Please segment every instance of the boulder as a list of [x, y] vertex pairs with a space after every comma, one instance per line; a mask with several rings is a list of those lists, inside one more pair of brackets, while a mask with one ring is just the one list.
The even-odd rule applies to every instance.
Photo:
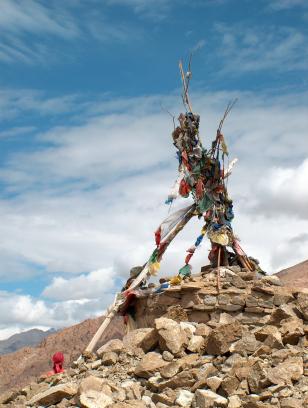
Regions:
[[279, 364], [275, 367], [268, 369], [267, 376], [268, 380], [273, 384], [281, 385], [286, 384], [284, 385], [292, 384], [292, 381], [298, 381], [303, 374], [303, 359], [300, 357], [291, 357]]
[[199, 323], [196, 328], [196, 330], [194, 334], [198, 336], [208, 337], [208, 336], [212, 330], [210, 327], [203, 323]]
[[92, 375], [90, 375], [82, 380], [79, 386], [78, 390], [78, 394], [80, 395], [90, 390], [106, 393], [104, 394], [111, 396], [112, 392], [110, 387], [105, 379], [99, 378]]
[[241, 339], [231, 345], [230, 350], [233, 353], [237, 353], [243, 355], [250, 355], [254, 353], [258, 348], [260, 344], [260, 342], [256, 339], [254, 334], [250, 332], [246, 332]]
[[118, 356], [117, 353], [113, 352], [107, 352], [103, 354], [101, 360], [102, 365], [106, 365], [107, 366], [116, 364], [118, 360]]
[[155, 404], [160, 403], [162, 403], [168, 406], [173, 406], [176, 398], [176, 393], [174, 390], [170, 389], [167, 388], [164, 392], [156, 393], [155, 392], [152, 396], [152, 400]]
[[297, 305], [301, 313], [305, 320], [308, 320], [308, 293], [299, 293], [297, 299]]
[[119, 353], [123, 348], [123, 343], [121, 340], [117, 339], [113, 339], [104, 344], [103, 346], [98, 349], [96, 353], [100, 358], [104, 353], [108, 352], [112, 352]]
[[188, 320], [188, 317], [186, 311], [178, 304], [174, 304], [176, 305], [169, 306], [166, 313], [162, 316], [168, 318], [180, 323]]
[[303, 408], [304, 406], [302, 400], [294, 398], [283, 398], [280, 403], [280, 407], [283, 408]]
[[285, 290], [282, 290], [278, 292], [275, 292], [273, 299], [273, 304], [276, 306], [281, 306], [282, 304], [286, 304], [294, 300], [294, 297], [289, 292]]
[[66, 384], [61, 384], [51, 387], [47, 390], [40, 393], [34, 396], [31, 400], [26, 403], [29, 405], [43, 405], [47, 406], [55, 404], [59, 402], [63, 399], [66, 398], [70, 399], [77, 394], [77, 386], [71, 382]]
[[292, 318], [289, 318], [281, 321], [281, 325], [280, 332], [282, 336], [283, 345], [284, 344], [289, 344], [296, 345], [301, 337], [304, 336], [303, 322], [299, 319], [290, 317]]
[[170, 319], [162, 317], [155, 320], [155, 326], [158, 332], [158, 337], [160, 349], [163, 351], [166, 350], [170, 352], [175, 355], [179, 354], [188, 344], [188, 336], [185, 330], [181, 329], [180, 325], [176, 322]]
[[240, 382], [235, 376], [226, 376], [222, 381], [220, 388], [224, 393], [226, 396], [230, 396], [234, 394], [238, 387]]
[[282, 282], [281, 281], [277, 275], [267, 275], [269, 276], [264, 276], [261, 280], [261, 282], [264, 282], [266, 284], [270, 284], [276, 286], [282, 286]]
[[258, 394], [271, 383], [267, 375], [267, 368], [266, 364], [261, 361], [257, 361], [250, 369], [247, 378], [248, 383], [251, 393]]
[[241, 408], [242, 406], [241, 400], [238, 395], [234, 395], [229, 397], [229, 401], [228, 408]]
[[163, 359], [168, 362], [171, 362], [174, 358], [173, 354], [168, 351], [165, 350], [162, 354]]
[[217, 297], [216, 296], [206, 295], [203, 300], [203, 303], [208, 306], [213, 306], [215, 305], [217, 301]]
[[217, 394], [210, 390], [207, 390], [199, 389], [195, 392], [196, 406], [196, 407], [201, 408], [222, 407], [227, 407], [228, 405], [228, 400], [225, 398]]
[[201, 336], [199, 336], [193, 335], [189, 341], [187, 348], [187, 350], [191, 351], [192, 352], [197, 353], [201, 351], [203, 349], [204, 345], [205, 342], [203, 337]]
[[163, 367], [160, 371], [161, 376], [166, 379], [168, 379], [174, 377], [181, 369], [181, 362], [178, 360], [174, 361], [173, 361]]
[[113, 400], [112, 397], [105, 394], [104, 393], [93, 390], [89, 390], [82, 393], [79, 398], [80, 404], [82, 408], [103, 408], [111, 406], [113, 404]]
[[281, 321], [288, 318], [297, 317], [293, 307], [289, 304], [283, 304], [273, 311], [271, 315], [268, 323], [271, 325], [279, 325]]
[[159, 353], [154, 352], [150, 352], [144, 356], [135, 369], [134, 372], [137, 377], [149, 378], [156, 372], [168, 364], [168, 362], [164, 361], [162, 357]]
[[207, 338], [205, 348], [207, 353], [213, 355], [217, 355], [224, 354], [228, 352], [231, 344], [240, 338], [242, 333], [242, 327], [238, 321], [233, 322], [228, 324], [222, 325], [212, 331]]
[[266, 337], [270, 336], [277, 337], [281, 339], [281, 335], [277, 327], [272, 325], [266, 325], [268, 326], [264, 326], [257, 330], [254, 334], [256, 339], [263, 342], [268, 338]]
[[189, 338], [195, 333], [196, 329], [195, 325], [193, 323], [184, 321], [185, 322], [180, 322], [180, 328], [185, 331]]
[[127, 380], [122, 383], [121, 384], [121, 388], [125, 390], [126, 398], [126, 399], [131, 400], [140, 400], [141, 398], [141, 386], [139, 382], [134, 381], [130, 380]]
[[190, 407], [193, 399], [194, 398], [194, 394], [187, 390], [179, 390], [177, 394], [176, 399], [175, 401], [178, 406], [185, 408]]
[[141, 348], [145, 352], [152, 350], [157, 345], [158, 341], [158, 334], [156, 330], [152, 328], [140, 328], [133, 331], [124, 336], [123, 340], [123, 344], [125, 348], [129, 350], [133, 350], [136, 348]]
[[216, 392], [220, 385], [221, 385], [222, 381], [222, 379], [220, 377], [216, 376], [211, 376], [213, 377], [208, 377], [205, 381], [206, 385], [213, 391]]
[[173, 377], [165, 381], [164, 383], [160, 384], [160, 389], [169, 388], [173, 389], [180, 388], [188, 387], [188, 388], [192, 387], [196, 380], [195, 381], [194, 373], [186, 370], [179, 373]]

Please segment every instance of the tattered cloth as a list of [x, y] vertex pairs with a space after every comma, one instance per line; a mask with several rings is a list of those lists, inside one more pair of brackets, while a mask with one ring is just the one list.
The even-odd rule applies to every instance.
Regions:
[[191, 209], [194, 204], [193, 204], [189, 206], [181, 209], [175, 212], [170, 215], [162, 222], [158, 228], [155, 233], [155, 241], [157, 246], [159, 246], [161, 242], [172, 230], [185, 216]]

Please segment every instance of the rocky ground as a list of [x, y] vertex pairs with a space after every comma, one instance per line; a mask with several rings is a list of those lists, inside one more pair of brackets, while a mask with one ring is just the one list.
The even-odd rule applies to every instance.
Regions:
[[[308, 291], [287, 290], [277, 276], [269, 276], [259, 279], [253, 274], [244, 270], [222, 268], [221, 289], [217, 290], [216, 270], [208, 270], [202, 275], [193, 277], [178, 287], [170, 288], [168, 296], [172, 297], [172, 290], [177, 302], [162, 310], [162, 315], [154, 319], [152, 327], [140, 328], [130, 332], [121, 340], [111, 340], [97, 350], [95, 354], [86, 356], [63, 374], [39, 380], [21, 389], [8, 392], [0, 397], [1, 406], [6, 407], [38, 406], [100, 408], [107, 407], [123, 408], [138, 407], [197, 407], [260, 408], [264, 407], [295, 408], [308, 407]], [[152, 296], [153, 307], [165, 298], [165, 294]], [[184, 309], [182, 299], [185, 292], [192, 298]], [[205, 317], [204, 322], [199, 321], [202, 313]], [[198, 322], [192, 319], [199, 315]]]

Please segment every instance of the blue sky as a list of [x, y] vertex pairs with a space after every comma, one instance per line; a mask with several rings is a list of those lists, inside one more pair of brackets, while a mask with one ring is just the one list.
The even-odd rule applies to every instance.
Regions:
[[[308, 193], [306, 185], [308, 170], [307, 72], [308, 68], [308, 3], [304, 0], [190, 0], [98, 0], [38, 1], [0, 0], [0, 219], [0, 338], [31, 327], [60, 327], [102, 313], [132, 266], [145, 262], [153, 246], [153, 232], [167, 212], [164, 202], [177, 171], [170, 135], [173, 124], [165, 109], [176, 115], [181, 111], [178, 61], [194, 51], [191, 91], [193, 106], [201, 115], [201, 128], [204, 145], [210, 142], [225, 106], [231, 98], [238, 97], [239, 101], [224, 128], [232, 155], [240, 158], [229, 185], [236, 209], [235, 228], [248, 252], [259, 258], [264, 268], [271, 272], [305, 259], [308, 247]], [[194, 221], [170, 250], [161, 273], [175, 274], [202, 226]], [[206, 262], [208, 248], [206, 243], [194, 258], [194, 271]]]

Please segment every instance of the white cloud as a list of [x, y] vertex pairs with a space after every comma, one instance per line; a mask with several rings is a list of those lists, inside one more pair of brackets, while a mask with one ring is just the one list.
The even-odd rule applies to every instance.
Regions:
[[234, 26], [229, 26], [220, 23], [216, 25], [216, 30], [221, 36], [221, 46], [218, 52], [224, 63], [222, 70], [223, 73], [229, 72], [233, 74], [247, 72], [253, 72], [273, 69], [277, 72], [308, 69], [308, 57], [307, 36], [301, 31], [295, 28], [279, 26], [267, 26], [265, 30], [260, 26], [248, 27], [243, 24]]
[[0, 12], [0, 29], [6, 32], [19, 33], [44, 33], [56, 35], [62, 38], [71, 38], [79, 35], [79, 31], [76, 25], [72, 19], [62, 8], [61, 12], [59, 9], [52, 7], [47, 7], [37, 0], [27, 0], [27, 2], [16, 0], [1, 0]]
[[305, 0], [270, 0], [268, 5], [268, 9], [277, 10], [287, 10], [296, 7], [307, 7], [307, 1]]
[[[74, 57], [69, 48], [73, 42], [75, 47], [81, 48], [94, 41], [118, 43], [117, 42], [125, 43], [143, 38], [143, 34], [137, 26], [115, 17], [112, 21], [105, 15], [106, 3], [90, 0], [85, 4], [81, 2], [47, 2], [36, 0], [1, 0], [0, 5], [0, 62], [11, 63], [37, 64], [50, 66], [64, 59], [70, 60]], [[147, 10], [146, 6], [135, 4], [136, 10]]]
[[103, 314], [105, 307], [108, 306], [113, 297], [107, 295], [102, 299], [82, 300], [48, 303], [42, 300], [34, 298], [30, 296], [0, 291], [0, 339], [6, 338], [9, 335], [13, 334], [13, 330], [20, 331], [28, 330], [34, 327], [39, 327], [45, 329], [52, 327], [57, 329], [74, 324], [87, 318], [90, 316], [94, 317]]
[[[76, 94], [60, 96], [61, 97], [47, 97], [45, 92], [27, 89], [11, 90], [13, 89], [0, 89], [0, 121], [4, 122], [18, 116], [32, 113], [44, 116], [61, 115], [59, 114], [70, 113], [70, 118], [74, 120], [74, 115], [80, 112], [80, 111], [85, 112], [87, 107], [80, 96]], [[18, 132], [20, 134], [24, 128], [25, 133], [36, 128], [33, 126], [20, 126]], [[13, 130], [9, 129], [12, 135]]]
[[80, 30], [75, 20], [69, 10], [64, 7], [60, 8], [51, 3], [48, 7], [38, 0], [29, 0], [26, 2], [18, 0], [2, 0], [0, 3], [0, 31], [1, 35], [0, 50], [0, 60], [11, 63], [18, 61], [30, 64], [37, 62], [43, 63], [53, 61], [52, 55], [42, 40], [42, 36], [47, 37], [56, 37], [68, 40], [72, 40], [80, 35]]
[[200, 39], [192, 48], [191, 52], [194, 53], [195, 53], [202, 49], [206, 44], [206, 43], [205, 39]]
[[[37, 265], [41, 273], [58, 273], [38, 299], [12, 294], [16, 302], [34, 310], [26, 322], [27, 326], [44, 325], [52, 327], [71, 323], [99, 312], [110, 302], [116, 286], [128, 276], [130, 267], [144, 263], [155, 246], [153, 233], [160, 222], [169, 213], [164, 201], [177, 174], [177, 164], [170, 134], [173, 127], [170, 117], [161, 111], [159, 101], [172, 112], [179, 112], [179, 98], [158, 96], [105, 102], [92, 107], [88, 103], [86, 115], [79, 117], [80, 124], [55, 127], [38, 136], [39, 150], [10, 155], [0, 174], [6, 190], [2, 190], [0, 235], [6, 238], [1, 244], [0, 260], [5, 259], [7, 267], [1, 272], [5, 278], [13, 273], [20, 276], [29, 272], [23, 270], [21, 265]], [[194, 109], [201, 114], [201, 134], [205, 146], [209, 146], [227, 101], [238, 95], [241, 99], [225, 124], [224, 131], [232, 157], [236, 156], [240, 159], [229, 182], [230, 192], [235, 204], [235, 232], [242, 238], [243, 246], [249, 254], [258, 257], [266, 270], [273, 271], [303, 260], [308, 249], [308, 241], [303, 240], [300, 252], [294, 239], [307, 231], [307, 218], [299, 218], [299, 207], [308, 200], [303, 188], [308, 156], [306, 94], [287, 95], [274, 97], [249, 93], [216, 92], [192, 95]], [[183, 264], [186, 249], [191, 246], [201, 230], [202, 222], [194, 219], [176, 239], [162, 262], [162, 274], [174, 275]], [[194, 272], [207, 262], [209, 244], [206, 240], [193, 259]], [[22, 315], [17, 313], [20, 309], [14, 309], [14, 318], [11, 323], [0, 316], [7, 326], [22, 324]], [[292, 193], [284, 198], [291, 210], [287, 215], [280, 202], [282, 189]], [[274, 202], [279, 216], [269, 216], [269, 209]], [[285, 256], [286, 248], [293, 248], [293, 255]], [[263, 190], [265, 200], [257, 201]], [[297, 177], [299, 184], [293, 183], [293, 177]], [[299, 197], [297, 189], [304, 192]], [[108, 280], [100, 279], [103, 274]]]
[[113, 268], [109, 268], [101, 269], [91, 272], [88, 274], [82, 274], [74, 278], [67, 279], [60, 277], [54, 278], [51, 284], [44, 289], [42, 295], [50, 299], [57, 300], [67, 300], [90, 299], [97, 299], [104, 296], [104, 294], [116, 291], [114, 280], [115, 276]]
[[304, 220], [308, 220], [308, 190], [307, 186], [308, 174], [308, 157], [303, 162], [296, 166], [292, 167], [278, 167], [270, 168], [258, 183], [256, 187], [256, 202], [253, 206], [253, 210], [257, 211], [265, 216], [272, 217], [277, 217], [277, 214], [283, 214], [286, 216], [292, 216]]
[[36, 129], [36, 127], [32, 126], [22, 126], [20, 127], [13, 127], [6, 131], [5, 130], [0, 132], [0, 139], [12, 138], [13, 137], [21, 135], [26, 135], [26, 134], [34, 132]]
[[108, 5], [122, 6], [131, 7], [136, 14], [140, 14], [146, 17], [156, 20], [160, 20], [165, 18], [170, 8], [176, 4], [181, 2], [181, 0], [172, 0], [174, 1], [166, 0], [105, 0]]
[[29, 33], [37, 32], [38, 33], [46, 33], [56, 35], [60, 37], [74, 37], [80, 34], [76, 25], [70, 16], [62, 9], [62, 11], [56, 8], [44, 6], [40, 1], [34, 0], [27, 0], [27, 2], [16, 0], [1, 0], [0, 9], [0, 30], [5, 30], [5, 32], [22, 33], [22, 32]]
[[[36, 274], [36, 271], [34, 265], [30, 263], [28, 258], [21, 255], [19, 251], [15, 252], [14, 248], [8, 250], [4, 239], [0, 246], [0, 260], [1, 258], [0, 267], [0, 277], [2, 282], [11, 281], [15, 281], [33, 278]], [[3, 213], [0, 214], [3, 215]]]

